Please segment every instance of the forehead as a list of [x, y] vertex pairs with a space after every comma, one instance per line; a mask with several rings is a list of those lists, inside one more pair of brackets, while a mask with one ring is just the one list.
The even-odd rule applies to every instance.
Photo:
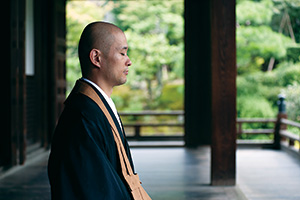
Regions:
[[128, 48], [127, 41], [125, 34], [123, 32], [119, 32], [119, 33], [114, 34], [114, 37], [115, 39], [113, 43], [113, 46], [118, 49], [126, 49]]

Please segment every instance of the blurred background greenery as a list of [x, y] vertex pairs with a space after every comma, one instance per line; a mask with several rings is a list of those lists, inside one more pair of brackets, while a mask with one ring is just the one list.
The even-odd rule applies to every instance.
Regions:
[[133, 64], [128, 77], [128, 81], [125, 85], [115, 88], [112, 96], [117, 106], [119, 111], [161, 110], [183, 110], [184, 88], [183, 80], [184, 44], [184, 25], [183, 12], [184, 8], [182, 0], [178, 1], [68, 1], [67, 6], [67, 75], [68, 91], [71, 89], [76, 79], [80, 77], [80, 70], [77, 52], [77, 44], [81, 33], [84, 27], [92, 21], [99, 20], [103, 20], [111, 22], [120, 27], [125, 33], [127, 37], [129, 48], [128, 54]]
[[[129, 55], [133, 64], [130, 71], [127, 84], [114, 89], [113, 98], [119, 111], [164, 110], [184, 110], [184, 101], [184, 15], [184, 0], [171, 0], [169, 1], [67, 1], [67, 87], [69, 92], [77, 78], [81, 77], [77, 51], [77, 46], [80, 35], [84, 27], [89, 23], [96, 20], [103, 20], [111, 22], [120, 27], [126, 34], [129, 46]], [[275, 118], [277, 113], [277, 95], [283, 92], [286, 96], [287, 110], [290, 120], [300, 121], [300, 6], [300, 0], [236, 0], [236, 17], [237, 73], [237, 118]], [[256, 125], [247, 125], [251, 127]]]

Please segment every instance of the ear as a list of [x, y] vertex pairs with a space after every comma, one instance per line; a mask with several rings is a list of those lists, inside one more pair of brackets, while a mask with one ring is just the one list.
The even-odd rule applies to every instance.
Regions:
[[92, 49], [90, 52], [89, 57], [92, 64], [96, 67], [101, 68], [100, 62], [101, 60], [101, 54], [100, 50], [96, 49]]

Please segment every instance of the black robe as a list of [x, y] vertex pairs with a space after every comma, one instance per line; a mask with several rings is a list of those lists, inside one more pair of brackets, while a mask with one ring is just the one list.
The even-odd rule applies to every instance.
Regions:
[[[53, 137], [51, 151], [48, 164], [48, 174], [51, 187], [52, 199], [67, 199], [98, 200], [102, 199], [115, 200], [132, 199], [132, 196], [122, 175], [120, 163], [111, 127], [107, 119], [102, 111], [95, 102], [88, 97], [82, 94], [71, 92], [65, 103], [65, 108], [61, 115]], [[133, 164], [129, 148], [125, 137], [116, 118], [107, 102], [98, 90], [92, 86], [102, 100], [115, 123], [121, 137], [129, 159], [133, 169]]]

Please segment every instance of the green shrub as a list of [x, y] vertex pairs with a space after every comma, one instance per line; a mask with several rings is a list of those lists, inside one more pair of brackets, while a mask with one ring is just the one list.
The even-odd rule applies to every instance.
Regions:
[[296, 82], [300, 83], [300, 64], [299, 62], [294, 64], [294, 63], [289, 62], [285, 62], [281, 64], [280, 64], [276, 70], [275, 70], [279, 86], [288, 87], [286, 86], [291, 85], [295, 82]]
[[296, 82], [293, 83], [293, 84], [282, 90], [282, 93], [286, 95], [286, 106], [287, 112], [289, 119], [296, 121], [300, 121], [300, 84]]
[[266, 25], [270, 24], [272, 18], [273, 12], [272, 8], [273, 4], [272, 1], [268, 0], [264, 0], [259, 2], [251, 1], [246, 1], [238, 2], [236, 8], [237, 22], [241, 25], [250, 25], [250, 24], [254, 26], [261, 25]]
[[279, 33], [275, 32], [268, 26], [260, 26], [256, 27], [252, 26], [242, 26], [237, 28], [236, 33], [237, 59], [237, 64], [238, 68], [237, 71], [239, 75], [243, 74], [247, 74], [253, 72], [261, 70], [263, 65], [268, 63], [271, 57], [273, 57], [278, 61], [282, 60], [286, 58], [286, 49], [293, 41], [289, 38]]
[[276, 104], [278, 97], [277, 97], [280, 92], [280, 90], [283, 88], [276, 85], [278, 81], [277, 80], [274, 72], [270, 72], [266, 73], [262, 72], [258, 72], [247, 75], [237, 77], [237, 98], [248, 96], [261, 97], [265, 98], [270, 104], [273, 108], [277, 106]]
[[273, 109], [278, 108], [276, 103], [278, 99], [278, 94], [280, 94], [282, 89], [286, 88], [291, 85], [295, 82], [300, 84], [300, 63], [284, 62], [277, 66], [277, 68], [270, 72], [264, 72], [260, 71], [253, 73], [244, 74], [237, 77], [237, 98], [248, 96], [261, 97], [265, 99], [272, 105]]
[[272, 107], [271, 103], [267, 101], [264, 97], [256, 96], [243, 96], [237, 98], [237, 109], [238, 117], [241, 118], [274, 118], [276, 115], [276, 113]]
[[184, 102], [184, 85], [182, 84], [168, 84], [163, 87], [161, 96], [158, 99], [158, 109], [163, 110], [183, 110]]
[[[264, 98], [262, 97], [248, 96], [245, 96], [237, 98], [237, 104], [238, 118], [274, 118], [276, 114], [276, 113], [273, 108], [272, 110], [272, 105]], [[274, 128], [274, 124], [270, 123], [267, 124], [263, 123], [246, 123], [241, 127], [244, 129], [258, 129], [267, 128], [271, 129]], [[263, 134], [255, 135], [243, 134], [238, 137], [238, 139], [272, 139], [272, 136]]]
[[296, 46], [298, 47], [291, 47], [287, 48], [287, 60], [289, 61], [296, 62], [300, 62], [300, 46]]
[[144, 97], [143, 92], [142, 90], [133, 90], [127, 85], [122, 85], [124, 86], [115, 87], [112, 96], [112, 98], [116, 106], [119, 111], [139, 111], [143, 110], [145, 100], [142, 98]]

